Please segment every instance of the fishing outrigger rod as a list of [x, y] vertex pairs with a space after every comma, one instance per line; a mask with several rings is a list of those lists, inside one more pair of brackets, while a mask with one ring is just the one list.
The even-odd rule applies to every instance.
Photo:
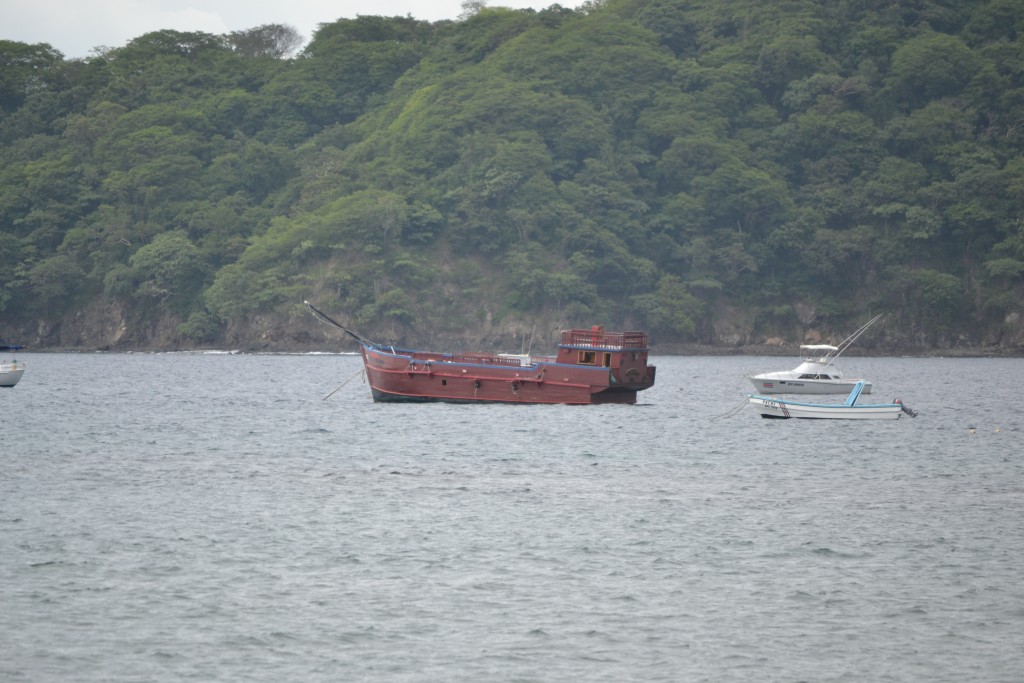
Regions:
[[364, 345], [374, 347], [375, 343], [346, 328], [334, 320], [325, 313], [314, 306], [308, 301], [304, 301], [304, 303], [315, 317], [323, 322], [332, 326], [342, 331]]

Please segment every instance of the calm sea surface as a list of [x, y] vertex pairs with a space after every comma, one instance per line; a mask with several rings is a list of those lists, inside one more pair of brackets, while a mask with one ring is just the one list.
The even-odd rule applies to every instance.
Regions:
[[732, 415], [750, 389], [744, 373], [792, 368], [796, 358], [657, 357], [658, 383], [633, 406], [374, 405], [354, 355], [21, 354], [29, 369], [17, 388], [0, 391], [0, 681], [1024, 681], [1024, 359], [847, 358], [842, 369], [874, 380], [876, 401], [900, 397], [921, 415], [892, 422], [763, 420], [748, 406]]

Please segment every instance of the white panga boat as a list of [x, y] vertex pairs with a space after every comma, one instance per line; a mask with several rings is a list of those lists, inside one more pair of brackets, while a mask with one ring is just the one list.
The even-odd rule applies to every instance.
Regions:
[[879, 314], [866, 323], [853, 334], [837, 346], [825, 344], [800, 345], [801, 362], [794, 370], [770, 372], [748, 376], [758, 392], [769, 394], [789, 393], [798, 394], [833, 394], [850, 392], [859, 381], [864, 383], [863, 393], [870, 395], [873, 383], [863, 378], [845, 378], [839, 368], [834, 365], [835, 360], [871, 325], [883, 315]]
[[905, 414], [916, 418], [917, 412], [904, 405], [900, 399], [894, 399], [893, 403], [879, 404], [858, 403], [858, 401], [865, 388], [865, 382], [858, 380], [844, 403], [813, 403], [787, 400], [775, 395], [748, 394], [748, 403], [765, 418], [787, 419], [792, 418], [825, 419], [880, 419], [894, 420]]
[[[21, 379], [25, 369], [25, 364], [14, 359], [8, 360], [0, 360], [0, 387], [14, 387]], [[0, 340], [0, 351], [12, 351], [24, 348], [22, 345], [10, 345]]]

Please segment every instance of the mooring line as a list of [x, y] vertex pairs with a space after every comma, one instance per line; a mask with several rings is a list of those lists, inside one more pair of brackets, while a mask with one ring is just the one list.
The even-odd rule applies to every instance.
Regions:
[[745, 398], [740, 404], [726, 413], [716, 416], [711, 419], [727, 418], [731, 417], [739, 413], [748, 402], [749, 401]]
[[325, 401], [338, 391], [353, 379], [360, 374], [364, 372], [364, 368], [360, 368], [355, 374], [344, 382], [338, 387], [322, 399]]

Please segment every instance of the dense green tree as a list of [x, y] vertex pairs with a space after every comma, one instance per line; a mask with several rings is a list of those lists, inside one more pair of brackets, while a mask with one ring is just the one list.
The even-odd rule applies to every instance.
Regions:
[[59, 253], [34, 262], [26, 271], [28, 284], [36, 302], [34, 307], [37, 313], [48, 314], [62, 312], [75, 303], [76, 294], [84, 294], [79, 288], [85, 274], [70, 255]]
[[231, 31], [228, 40], [235, 51], [249, 57], [269, 57], [279, 59], [289, 56], [301, 46], [303, 38], [293, 26], [280, 24], [267, 24], [241, 31]]
[[756, 70], [756, 76], [759, 87], [771, 101], [775, 101], [784, 93], [791, 82], [809, 77], [826, 69], [834, 68], [834, 62], [822, 51], [818, 37], [811, 35], [785, 35], [777, 38], [763, 47], [759, 55]]
[[0, 40], [0, 112], [7, 114], [15, 112], [28, 101], [33, 94], [59, 87], [61, 72], [59, 68], [63, 61], [63, 55], [48, 44], [42, 43], [33, 45], [6, 40]]
[[650, 330], [653, 335], [663, 335], [668, 338], [692, 340], [696, 329], [695, 319], [699, 317], [701, 306], [699, 300], [689, 292], [684, 283], [677, 276], [667, 275], [660, 279], [656, 290], [652, 293], [634, 296], [633, 301], [640, 323]]
[[199, 251], [183, 232], [176, 231], [160, 234], [150, 243], [137, 250], [128, 261], [139, 284], [136, 294], [141, 297], [155, 297], [162, 301], [171, 301], [178, 307], [188, 307], [197, 293], [201, 291], [205, 270]]
[[977, 61], [969, 47], [960, 38], [942, 33], [928, 33], [903, 43], [893, 54], [891, 72], [886, 85], [905, 107], [914, 108], [943, 97], [953, 97], [961, 93], [978, 67]]

